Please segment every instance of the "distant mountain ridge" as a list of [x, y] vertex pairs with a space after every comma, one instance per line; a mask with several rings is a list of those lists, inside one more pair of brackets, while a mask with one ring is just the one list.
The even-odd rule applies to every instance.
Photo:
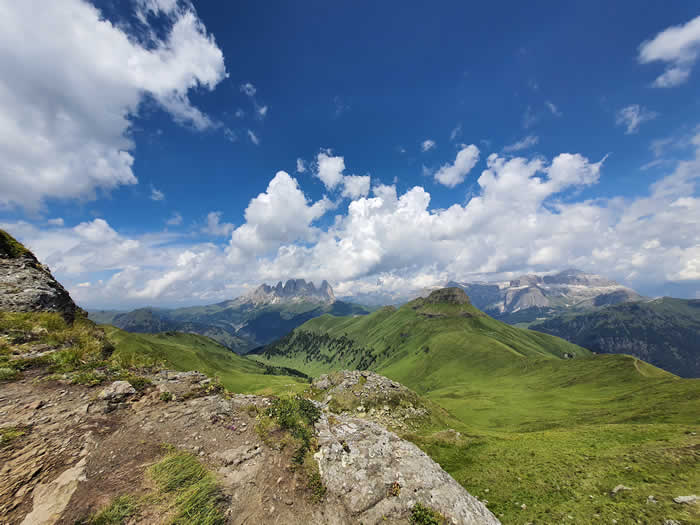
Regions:
[[457, 286], [464, 289], [476, 306], [490, 315], [510, 324], [527, 323], [553, 317], [569, 311], [583, 311], [626, 302], [642, 300], [644, 298], [633, 290], [605, 277], [573, 269], [569, 269], [558, 273], [549, 275], [526, 274], [506, 282], [449, 282], [447, 286]]
[[274, 286], [263, 284], [247, 294], [232, 300], [224, 301], [216, 304], [169, 309], [155, 308], [142, 308], [128, 312], [98, 311], [90, 314], [92, 319], [103, 324], [110, 324], [127, 331], [137, 333], [159, 333], [173, 330], [204, 335], [208, 336], [239, 354], [244, 354], [256, 347], [276, 340], [310, 319], [328, 313], [335, 315], [361, 315], [369, 313], [367, 309], [359, 305], [336, 300], [331, 286], [324, 280], [318, 288], [311, 282], [300, 279], [290, 279], [283, 285], [281, 281]]
[[316, 288], [313, 282], [307, 282], [303, 279], [290, 279], [283, 285], [281, 280], [275, 286], [271, 286], [265, 283], [261, 285], [252, 292], [240, 298], [241, 303], [250, 302], [256, 305], [290, 303], [310, 301], [316, 301], [322, 303], [331, 304], [336, 301], [332, 288], [326, 280], [323, 280], [319, 288]]

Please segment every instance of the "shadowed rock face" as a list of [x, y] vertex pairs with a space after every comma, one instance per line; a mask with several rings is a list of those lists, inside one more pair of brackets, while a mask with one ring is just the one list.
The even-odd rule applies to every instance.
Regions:
[[54, 278], [47, 267], [41, 264], [34, 255], [4, 231], [0, 230], [0, 277], [0, 311], [23, 312], [59, 312], [68, 323], [74, 320], [77, 308], [67, 291]]
[[327, 281], [323, 281], [319, 288], [316, 288], [313, 282], [307, 282], [303, 279], [290, 279], [284, 284], [280, 281], [275, 286], [271, 286], [264, 284], [260, 286], [250, 294], [242, 298], [243, 302], [251, 302], [255, 304], [274, 304], [305, 301], [310, 301], [324, 303], [331, 303], [335, 302], [335, 297], [331, 288]]
[[445, 288], [433, 291], [425, 300], [426, 303], [445, 303], [461, 305], [470, 303], [469, 297], [467, 295], [461, 288], [455, 287]]

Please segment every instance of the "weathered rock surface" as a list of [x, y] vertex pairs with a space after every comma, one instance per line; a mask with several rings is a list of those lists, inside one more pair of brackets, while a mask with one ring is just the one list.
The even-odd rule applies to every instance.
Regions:
[[[437, 509], [456, 524], [499, 523], [488, 510], [416, 447], [374, 423], [339, 414], [340, 425], [330, 425], [325, 415], [318, 425], [320, 450], [318, 460], [327, 492], [321, 502], [310, 499], [305, 474], [290, 467], [295, 447], [264, 443], [255, 429], [257, 412], [271, 403], [265, 396], [209, 394], [212, 380], [199, 373], [165, 371], [148, 376], [154, 385], [141, 393], [117, 381], [101, 389], [72, 384], [69, 379], [35, 381], [43, 374], [39, 369], [27, 372], [26, 380], [4, 383], [0, 392], [0, 425], [27, 429], [11, 446], [0, 447], [0, 522], [18, 524], [74, 523], [99, 511], [117, 496], [150, 491], [146, 469], [164, 456], [163, 442], [193, 453], [215, 475], [223, 494], [227, 524], [262, 523], [324, 525], [396, 525], [406, 525], [412, 504], [419, 502]], [[146, 508], [137, 523], [161, 523], [162, 510]], [[99, 410], [103, 404], [116, 403], [124, 395], [129, 402], [118, 402], [119, 410]], [[166, 402], [159, 397], [163, 389], [173, 392], [178, 401]]]
[[130, 383], [126, 381], [116, 381], [100, 392], [99, 399], [116, 402], [121, 401], [128, 397], [136, 393], [136, 391]]
[[416, 446], [371, 421], [342, 417], [333, 425], [325, 414], [317, 424], [319, 451], [315, 454], [320, 470], [321, 477], [328, 490], [340, 499], [348, 514], [354, 516], [357, 522], [372, 523], [408, 521], [412, 505], [419, 502], [436, 509], [453, 524], [496, 524], [500, 523], [484, 504], [472, 496], [438, 465]]
[[[18, 255], [0, 246], [0, 311], [21, 312], [43, 311], [60, 313], [68, 322], [72, 322], [75, 317], [77, 307], [68, 293], [59, 282], [55, 280], [48, 268], [40, 263], [30, 251], [23, 251]], [[0, 235], [9, 237], [4, 231], [0, 230]], [[20, 244], [10, 237], [14, 243]]]
[[687, 496], [679, 496], [674, 498], [673, 501], [678, 504], [690, 504], [694, 503], [699, 500], [697, 495], [689, 495]]

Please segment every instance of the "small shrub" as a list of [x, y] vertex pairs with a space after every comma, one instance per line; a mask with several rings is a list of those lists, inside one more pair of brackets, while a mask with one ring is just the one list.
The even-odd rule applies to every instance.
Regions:
[[152, 385], [152, 381], [146, 377], [130, 375], [126, 380], [130, 383], [133, 388], [139, 392], [142, 392]]
[[79, 384], [89, 386], [95, 386], [99, 384], [104, 380], [105, 376], [103, 375], [99, 375], [93, 371], [84, 371], [80, 372], [73, 376], [71, 382], [74, 384]]
[[318, 465], [309, 452], [305, 458], [303, 466], [306, 479], [306, 485], [310, 492], [310, 495], [312, 502], [317, 503], [323, 500], [327, 490], [322, 481], [319, 470]]
[[20, 375], [19, 371], [12, 368], [6, 367], [2, 367], [0, 370], [0, 380], [10, 380], [17, 379]]
[[8, 446], [17, 439], [23, 436], [28, 433], [28, 427], [7, 427], [0, 429], [0, 448]]
[[411, 515], [409, 521], [410, 525], [443, 525], [448, 523], [443, 515], [431, 508], [420, 503], [416, 503], [411, 510]]
[[397, 497], [400, 495], [401, 489], [401, 485], [397, 482], [393, 482], [388, 491], [388, 496], [393, 497]]
[[168, 402], [172, 400], [173, 398], [172, 394], [170, 392], [166, 391], [162, 392], [161, 391], [160, 397], [159, 395], [161, 401]]

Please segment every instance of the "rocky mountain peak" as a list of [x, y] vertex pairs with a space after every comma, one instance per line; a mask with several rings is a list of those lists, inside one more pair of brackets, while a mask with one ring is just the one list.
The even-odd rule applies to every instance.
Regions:
[[21, 312], [58, 312], [69, 322], [73, 321], [78, 309], [68, 293], [59, 282], [55, 280], [48, 268], [40, 263], [33, 253], [6, 232], [0, 229], [0, 311]]
[[284, 284], [280, 280], [274, 287], [267, 284], [262, 284], [251, 293], [244, 297], [245, 302], [251, 302], [255, 304], [273, 304], [303, 302], [309, 301], [329, 304], [336, 301], [332, 288], [325, 279], [317, 289], [313, 282], [308, 282], [303, 279], [289, 279]]

